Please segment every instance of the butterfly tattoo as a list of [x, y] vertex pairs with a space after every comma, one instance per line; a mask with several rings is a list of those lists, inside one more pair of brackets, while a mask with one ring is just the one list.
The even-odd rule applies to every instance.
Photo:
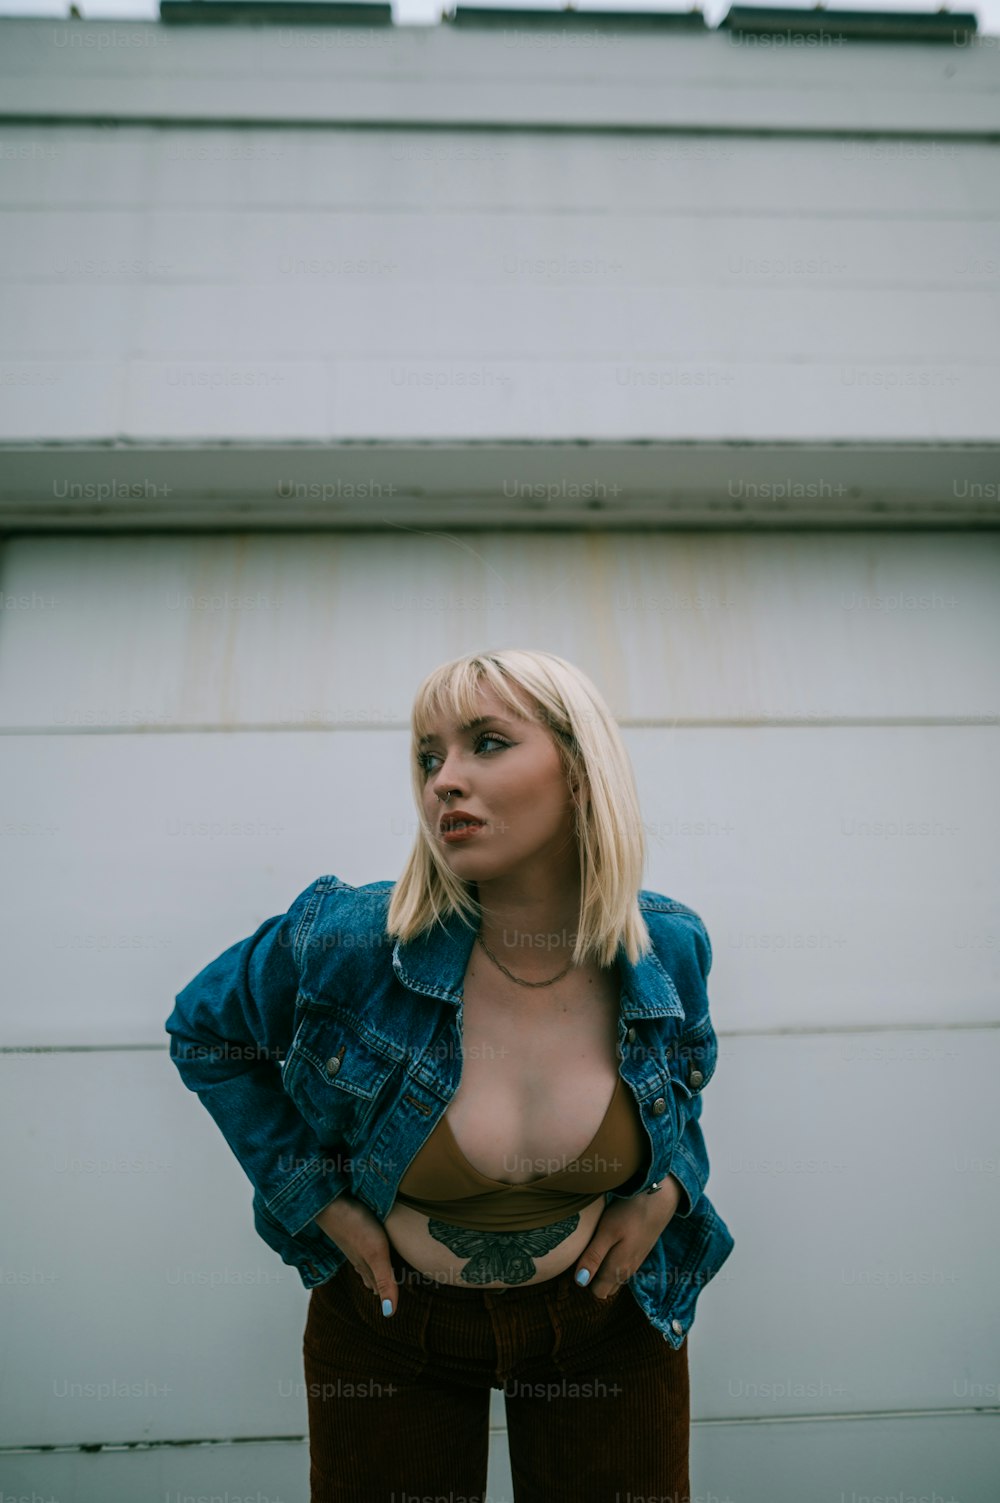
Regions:
[[461, 1228], [441, 1220], [429, 1218], [428, 1233], [457, 1255], [469, 1260], [461, 1272], [461, 1279], [468, 1284], [485, 1284], [499, 1280], [512, 1285], [524, 1283], [536, 1272], [535, 1259], [549, 1252], [574, 1232], [579, 1224], [579, 1214], [574, 1215], [543, 1227], [499, 1234], [487, 1231]]

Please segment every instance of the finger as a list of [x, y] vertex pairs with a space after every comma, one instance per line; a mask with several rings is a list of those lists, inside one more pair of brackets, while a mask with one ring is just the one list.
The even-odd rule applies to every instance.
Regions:
[[608, 1283], [603, 1280], [598, 1280], [592, 1291], [594, 1296], [604, 1302], [616, 1297], [623, 1284], [619, 1281]]
[[591, 1292], [595, 1298], [605, 1301], [615, 1296], [620, 1290], [624, 1281], [629, 1277], [628, 1271], [621, 1265], [606, 1259], [590, 1285]]
[[374, 1287], [375, 1292], [381, 1304], [382, 1314], [388, 1317], [395, 1313], [397, 1301], [397, 1284], [394, 1271], [389, 1263], [378, 1265], [378, 1269], [373, 1271]]
[[579, 1285], [592, 1287], [604, 1260], [615, 1245], [615, 1242], [602, 1242], [597, 1237], [587, 1247], [580, 1259], [575, 1276], [575, 1282]]

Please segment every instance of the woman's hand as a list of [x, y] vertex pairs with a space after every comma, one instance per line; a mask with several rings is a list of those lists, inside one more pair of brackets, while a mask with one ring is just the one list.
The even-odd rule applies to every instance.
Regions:
[[398, 1287], [391, 1261], [389, 1240], [381, 1223], [368, 1208], [345, 1191], [313, 1218], [322, 1231], [338, 1246], [362, 1278], [367, 1288], [379, 1296], [385, 1316], [395, 1313]]
[[594, 1297], [606, 1299], [639, 1268], [675, 1213], [683, 1192], [677, 1177], [668, 1175], [657, 1192], [637, 1194], [629, 1198], [608, 1202], [581, 1257], [577, 1270], [586, 1269], [590, 1275], [589, 1287]]

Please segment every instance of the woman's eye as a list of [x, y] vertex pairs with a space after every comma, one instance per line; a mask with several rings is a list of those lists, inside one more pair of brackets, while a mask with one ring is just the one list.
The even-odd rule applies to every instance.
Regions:
[[[511, 744], [500, 736], [489, 733], [485, 733], [476, 740], [476, 751], [486, 742], [493, 742], [501, 746], [507, 746]], [[428, 759], [435, 758], [439, 755], [431, 752], [425, 752], [418, 755], [418, 762], [424, 771], [428, 772], [432, 770], [428, 764]]]

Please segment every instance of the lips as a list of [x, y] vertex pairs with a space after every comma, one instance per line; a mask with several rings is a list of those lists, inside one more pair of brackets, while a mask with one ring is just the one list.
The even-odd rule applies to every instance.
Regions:
[[470, 826], [480, 826], [484, 824], [484, 821], [471, 817], [455, 816], [453, 815], [441, 821], [440, 826], [442, 833], [452, 831]]

